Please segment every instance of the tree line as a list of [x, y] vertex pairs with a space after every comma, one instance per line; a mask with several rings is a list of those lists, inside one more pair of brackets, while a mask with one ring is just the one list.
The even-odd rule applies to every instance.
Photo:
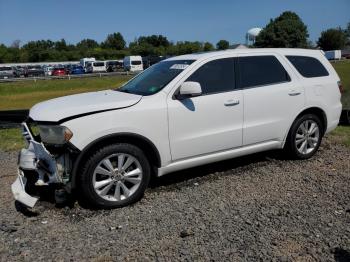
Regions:
[[[175, 43], [168, 40], [166, 36], [161, 35], [141, 36], [137, 38], [128, 45], [120, 32], [116, 32], [108, 35], [105, 40], [100, 43], [92, 39], [84, 39], [76, 44], [67, 43], [64, 38], [58, 41], [45, 40], [31, 41], [21, 46], [20, 40], [16, 40], [9, 46], [0, 43], [0, 63], [23, 62], [71, 61], [76, 61], [83, 57], [94, 57], [99, 60], [120, 59], [127, 55], [156, 56], [172, 56], [198, 52], [229, 49], [230, 43], [226, 40], [221, 40], [214, 46], [211, 42], [188, 41], [179, 41]], [[308, 40], [309, 35], [307, 27], [296, 13], [287, 11], [276, 18], [271, 20], [263, 29], [257, 37], [253, 47], [278, 47], [301, 48], [320, 48], [323, 50], [341, 49], [350, 46], [350, 22], [346, 29], [338, 28], [332, 28], [322, 32], [316, 44]]]
[[229, 48], [229, 42], [225, 40], [220, 40], [215, 47], [210, 42], [188, 41], [181, 41], [174, 43], [169, 41], [165, 36], [161, 35], [141, 36], [136, 39], [127, 45], [121, 33], [117, 33], [109, 34], [103, 42], [99, 43], [92, 39], [84, 39], [76, 44], [69, 44], [63, 39], [56, 41], [46, 40], [30, 41], [21, 47], [19, 40], [14, 41], [10, 46], [6, 46], [0, 43], [0, 63], [23, 62], [69, 61], [76, 61], [83, 57], [94, 57], [99, 60], [120, 59], [127, 55], [156, 56], [163, 56], [167, 55], [171, 56], [199, 52], [216, 50], [223, 50]]

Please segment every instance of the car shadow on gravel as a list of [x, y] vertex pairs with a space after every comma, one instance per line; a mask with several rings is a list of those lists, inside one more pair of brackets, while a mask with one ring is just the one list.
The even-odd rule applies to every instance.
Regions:
[[338, 247], [333, 250], [332, 251], [333, 255], [334, 253], [334, 258], [336, 262], [349, 262], [350, 260], [350, 252], [341, 248]]
[[208, 176], [214, 173], [225, 173], [231, 171], [231, 175], [237, 168], [243, 168], [255, 163], [263, 163], [273, 161], [289, 160], [285, 154], [280, 150], [272, 150], [240, 157], [235, 158], [201, 166], [196, 167], [171, 173], [160, 177], [155, 177], [152, 179], [149, 187], [154, 189], [160, 187], [164, 186], [168, 186], [179, 183], [198, 178], [202, 180], [208, 180], [213, 179]]

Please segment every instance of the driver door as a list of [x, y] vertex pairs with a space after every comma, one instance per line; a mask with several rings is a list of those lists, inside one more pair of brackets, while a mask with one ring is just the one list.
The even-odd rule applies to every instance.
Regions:
[[168, 99], [169, 136], [172, 159], [173, 161], [227, 150], [242, 146], [243, 108], [243, 98], [242, 91], [235, 88], [234, 58], [222, 58], [207, 62], [199, 67], [193, 74], [188, 77], [185, 81], [192, 81], [200, 83], [202, 90], [202, 95], [195, 97], [179, 100], [170, 95]]

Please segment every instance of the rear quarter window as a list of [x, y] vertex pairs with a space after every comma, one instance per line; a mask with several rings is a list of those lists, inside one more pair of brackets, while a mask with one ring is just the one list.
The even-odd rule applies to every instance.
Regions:
[[303, 56], [286, 56], [287, 58], [302, 76], [308, 78], [319, 77], [328, 76], [329, 74], [325, 67], [322, 64], [319, 60], [313, 57]]

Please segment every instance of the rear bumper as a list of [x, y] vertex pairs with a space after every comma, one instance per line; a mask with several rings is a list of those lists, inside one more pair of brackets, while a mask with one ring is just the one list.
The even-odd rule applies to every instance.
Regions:
[[339, 104], [333, 107], [332, 110], [329, 111], [327, 115], [327, 121], [328, 121], [327, 125], [327, 129], [325, 133], [328, 133], [335, 129], [338, 125], [339, 123], [342, 110], [342, 105], [340, 102]]

